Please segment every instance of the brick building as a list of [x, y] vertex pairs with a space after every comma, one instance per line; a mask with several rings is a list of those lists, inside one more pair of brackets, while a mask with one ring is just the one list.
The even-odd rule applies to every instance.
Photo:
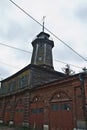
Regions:
[[74, 130], [78, 129], [80, 130], [87, 129], [87, 112], [86, 108], [87, 102], [87, 74], [85, 73], [81, 73], [73, 75], [68, 75], [54, 70], [52, 56], [52, 49], [54, 46], [54, 42], [50, 39], [50, 35], [44, 32], [41, 32], [41, 33], [37, 35], [34, 41], [32, 41], [33, 49], [32, 57], [31, 60], [31, 64], [30, 64], [15, 74], [1, 81], [0, 98], [0, 123], [19, 125], [23, 125], [28, 126], [33, 128], [37, 128], [41, 130]]

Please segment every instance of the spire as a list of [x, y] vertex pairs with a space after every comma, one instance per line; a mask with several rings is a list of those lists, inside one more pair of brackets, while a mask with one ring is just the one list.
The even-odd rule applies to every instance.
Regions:
[[44, 33], [44, 29], [45, 19], [46, 16], [43, 16], [43, 20], [42, 18], [43, 22], [43, 26], [41, 27], [43, 27], [42, 30]]

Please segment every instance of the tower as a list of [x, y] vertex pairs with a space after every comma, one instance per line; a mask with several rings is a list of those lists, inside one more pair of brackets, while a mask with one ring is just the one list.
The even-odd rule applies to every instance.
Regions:
[[54, 48], [54, 42], [48, 38], [50, 38], [50, 35], [44, 32], [40, 32], [42, 33], [39, 33], [36, 37], [34, 41], [32, 41], [33, 51], [31, 60], [31, 64], [38, 65], [42, 67], [50, 69], [54, 69], [53, 66], [52, 51], [53, 46]]

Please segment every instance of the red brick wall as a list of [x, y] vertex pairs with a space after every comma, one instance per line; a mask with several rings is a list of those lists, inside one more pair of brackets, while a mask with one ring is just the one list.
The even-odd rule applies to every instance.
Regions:
[[[77, 128], [76, 127], [77, 120], [81, 120], [85, 119], [83, 117], [82, 100], [81, 91], [80, 87], [81, 85], [79, 80], [75, 78], [67, 79], [53, 83], [52, 83], [48, 85], [42, 86], [43, 87], [36, 89], [38, 88], [34, 88], [31, 90], [21, 91], [12, 95], [6, 96], [8, 97], [4, 97], [1, 99], [2, 105], [2, 107], [0, 107], [0, 116], [0, 120], [3, 119], [3, 121], [7, 123], [7, 122], [12, 121], [16, 124], [18, 125], [22, 125], [25, 122], [29, 123], [35, 127], [36, 123], [38, 127], [42, 127], [45, 124], [52, 126], [50, 124], [51, 120], [50, 119], [50, 111], [52, 115], [51, 108], [51, 104], [54, 103], [58, 102], [61, 103], [66, 101], [69, 100], [72, 105], [71, 114], [72, 122], [73, 128]], [[38, 109], [42, 108], [45, 110], [40, 113], [36, 114], [32, 113], [32, 109]], [[66, 121], [67, 118], [67, 112], [62, 112], [63, 115]], [[56, 117], [54, 121], [56, 123], [57, 118], [56, 120]], [[10, 105], [7, 105], [8, 101]], [[3, 113], [1, 113], [2, 109], [3, 111]], [[36, 121], [36, 122], [34, 121], [35, 119]], [[57, 112], [56, 115], [58, 114]], [[9, 112], [10, 110], [10, 114]], [[86, 87], [86, 84], [85, 85]], [[52, 117], [51, 118], [52, 120]]]

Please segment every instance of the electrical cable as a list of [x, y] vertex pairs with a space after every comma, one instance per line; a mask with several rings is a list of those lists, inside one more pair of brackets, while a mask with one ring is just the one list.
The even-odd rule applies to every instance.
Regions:
[[[85, 61], [87, 61], [87, 59], [82, 56], [71, 47], [65, 42], [62, 40], [48, 29], [44, 26], [44, 29], [46, 30], [51, 34], [58, 40], [61, 42], [71, 50], [77, 55]], [[33, 17], [22, 8], [14, 2], [12, 0], [8, 0], [12, 3], [23, 12], [33, 20], [41, 26], [43, 27], [43, 25], [39, 22]]]
[[56, 59], [54, 60], [60, 63], [64, 63], [63, 64], [67, 65], [67, 64], [76, 68], [83, 69], [83, 68], [75, 65], [66, 63], [62, 61]]
[[32, 53], [29, 51], [25, 50], [15, 47], [5, 44], [0, 42], [0, 45], [3, 45], [8, 47], [11, 48], [21, 51], [28, 53]]
[[7, 63], [0, 61], [0, 63], [4, 64], [11, 67], [17, 69], [21, 69], [19, 67], [11, 65]]
[[[23, 51], [23, 52], [32, 54], [32, 52], [25, 50], [15, 47], [5, 44], [0, 42], [0, 46], [1, 45], [14, 49], [15, 49], [19, 51]], [[69, 64], [59, 60], [55, 59], [53, 60], [61, 63], [66, 64], [67, 64], [74, 67], [82, 69], [81, 67], [75, 65]], [[12, 67], [12, 65], [9, 65], [10, 66]], [[6, 64], [8, 65], [9, 64], [5, 63]]]

